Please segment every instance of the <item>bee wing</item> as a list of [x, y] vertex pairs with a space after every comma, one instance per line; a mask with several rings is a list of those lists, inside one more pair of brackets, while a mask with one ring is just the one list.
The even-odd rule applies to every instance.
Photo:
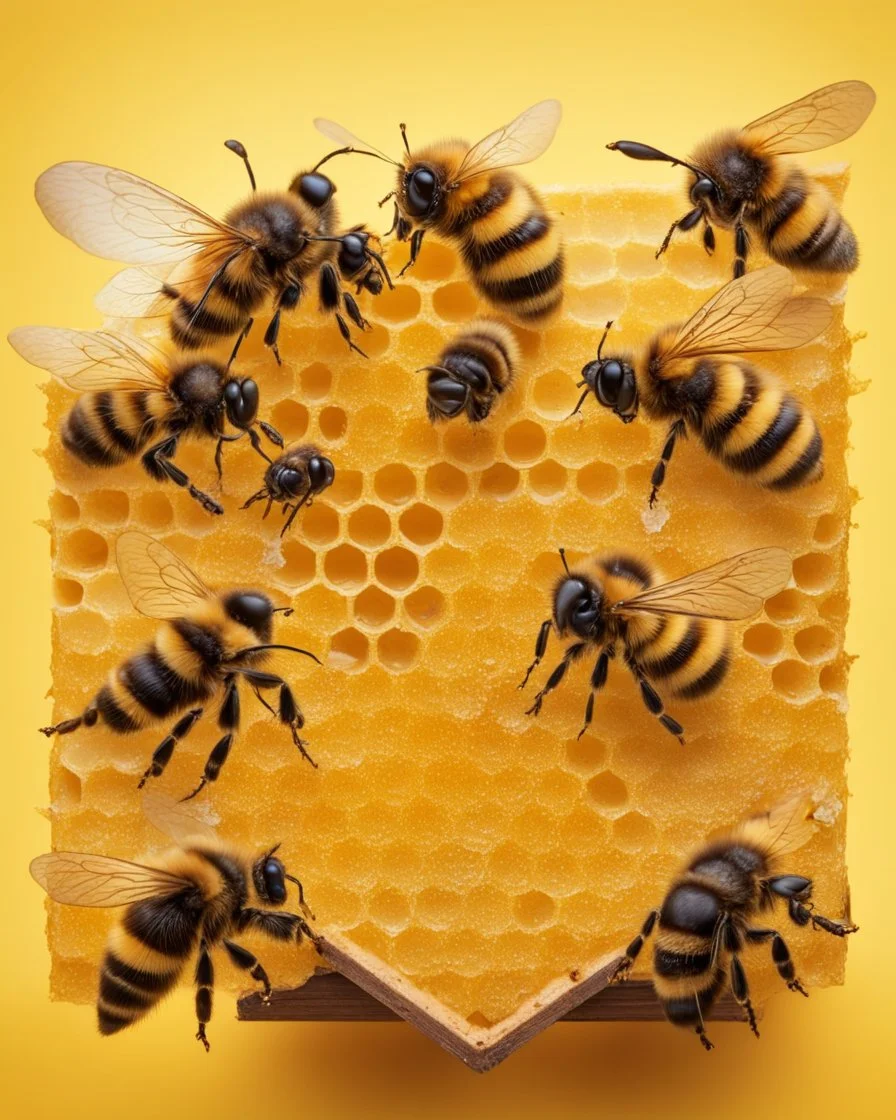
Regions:
[[101, 257], [136, 264], [158, 264], [182, 261], [204, 246], [216, 244], [235, 252], [241, 245], [249, 249], [253, 243], [236, 229], [212, 218], [177, 196], [145, 180], [122, 170], [85, 162], [65, 162], [51, 167], [38, 178], [35, 188], [36, 199], [51, 225], [86, 251]]
[[823, 332], [832, 320], [833, 310], [825, 300], [811, 297], [791, 298], [793, 279], [788, 269], [773, 265], [749, 273], [726, 284], [659, 349], [658, 357], [663, 361], [717, 354], [786, 350], [803, 345]]
[[364, 151], [376, 155], [390, 163], [401, 167], [399, 163], [374, 146], [356, 136], [343, 126], [331, 120], [324, 118], [315, 118], [313, 122], [316, 129], [323, 135], [336, 143], [341, 147], [346, 147], [356, 151]]
[[488, 135], [467, 152], [459, 168], [456, 181], [460, 183], [481, 173], [504, 167], [518, 166], [535, 160], [550, 146], [561, 118], [562, 108], [559, 101], [553, 99], [540, 102], [527, 109], [507, 125]]
[[784, 549], [769, 547], [743, 553], [682, 578], [654, 588], [649, 588], [638, 595], [614, 605], [614, 612], [625, 613], [674, 614], [728, 620], [736, 620], [750, 618], [761, 609], [765, 600], [781, 591], [789, 582], [792, 567], [790, 555]]
[[165, 356], [153, 346], [139, 338], [122, 336], [109, 332], [89, 332], [50, 327], [19, 327], [10, 332], [9, 339], [11, 345], [26, 361], [47, 371], [71, 388], [82, 391], [125, 390], [165, 391], [167, 384]]
[[144, 814], [153, 826], [183, 847], [189, 839], [199, 837], [214, 839], [218, 836], [210, 823], [195, 815], [195, 811], [188, 810], [185, 804], [158, 790], [150, 790], [141, 798]]
[[161, 869], [148, 867], [128, 861], [92, 854], [68, 852], [55, 852], [37, 857], [29, 864], [32, 877], [42, 886], [53, 900], [65, 904], [92, 907], [119, 907], [150, 898], [164, 897], [192, 886], [190, 881]]
[[813, 797], [804, 790], [775, 805], [766, 812], [746, 819], [734, 831], [735, 837], [762, 850], [769, 856], [780, 856], [797, 849], [807, 842], [818, 826], [812, 815], [817, 806]]
[[117, 562], [121, 576], [133, 605], [140, 613], [156, 619], [171, 619], [179, 617], [192, 608], [208, 599], [212, 594], [195, 573], [169, 549], [146, 534], [136, 531], [128, 531], [118, 537], [116, 548]]
[[875, 91], [863, 81], [846, 81], [829, 85], [752, 122], [742, 129], [765, 155], [780, 155], [812, 151], [840, 142], [855, 133], [868, 117], [876, 101]]
[[112, 317], [129, 318], [158, 317], [165, 313], [168, 300], [162, 295], [163, 279], [146, 269], [134, 267], [117, 272], [94, 297], [94, 304], [101, 313]]

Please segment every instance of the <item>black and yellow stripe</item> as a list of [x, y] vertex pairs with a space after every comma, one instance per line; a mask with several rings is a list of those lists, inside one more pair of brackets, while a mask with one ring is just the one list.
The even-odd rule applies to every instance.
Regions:
[[86, 393], [78, 399], [61, 424], [61, 438], [65, 448], [84, 463], [93, 466], [112, 466], [120, 464], [140, 452], [150, 441], [170, 414], [172, 404], [162, 392], [117, 390]]
[[483, 318], [474, 320], [457, 335], [442, 351], [435, 366], [429, 368], [430, 395], [436, 397], [428, 402], [428, 413], [432, 421], [445, 418], [444, 412], [438, 408], [438, 385], [446, 375], [450, 380], [467, 387], [468, 393], [464, 407], [470, 422], [480, 422], [488, 416], [495, 401], [513, 382], [519, 358], [519, 348], [513, 333], [507, 325], [495, 319]]
[[691, 618], [679, 615], [666, 615], [651, 620], [653, 632], [646, 635], [639, 641], [630, 641], [630, 650], [649, 678], [675, 697], [691, 700], [698, 699], [712, 692], [720, 685], [726, 674], [730, 663], [730, 639], [727, 625], [719, 620]]
[[787, 266], [821, 271], [851, 272], [858, 266], [858, 247], [854, 232], [842, 216], [825, 187], [794, 165], [788, 169], [779, 190], [761, 201], [753, 221], [761, 233], [769, 255], [775, 260]]

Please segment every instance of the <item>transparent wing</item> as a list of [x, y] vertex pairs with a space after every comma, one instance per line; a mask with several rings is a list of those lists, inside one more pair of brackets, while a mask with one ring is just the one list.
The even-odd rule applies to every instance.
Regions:
[[371, 144], [359, 138], [343, 126], [331, 120], [324, 118], [315, 118], [313, 123], [316, 129], [323, 135], [341, 147], [347, 147], [357, 151], [365, 151], [378, 156], [390, 163], [400, 166], [396, 161]]
[[196, 815], [200, 809], [188, 809], [185, 804], [156, 789], [151, 789], [144, 794], [142, 801], [144, 814], [153, 826], [183, 847], [190, 838], [202, 837], [208, 839], [216, 839], [217, 835], [210, 823]]
[[119, 536], [116, 547], [117, 562], [121, 576], [133, 605], [140, 613], [156, 619], [171, 619], [179, 617], [210, 597], [211, 592], [183, 561], [167, 548], [146, 534], [136, 531], [128, 531]]
[[73, 389], [84, 391], [121, 390], [140, 390], [163, 391], [167, 385], [164, 355], [148, 343], [135, 337], [128, 338], [109, 332], [88, 332], [49, 327], [21, 327], [13, 330], [9, 336], [10, 345], [28, 362], [45, 370]]
[[745, 126], [744, 130], [765, 155], [780, 155], [812, 151], [840, 142], [855, 133], [868, 117], [876, 101], [875, 91], [863, 81], [846, 81], [827, 86], [756, 120]]
[[764, 548], [740, 554], [685, 577], [655, 588], [649, 588], [638, 595], [615, 605], [614, 611], [620, 613], [674, 614], [728, 620], [746, 619], [756, 614], [762, 607], [765, 600], [781, 591], [791, 579], [791, 556], [781, 548]]
[[30, 864], [31, 875], [46, 891], [54, 901], [71, 905], [90, 907], [117, 907], [148, 899], [176, 893], [192, 886], [190, 881], [160, 869], [148, 867], [128, 861], [91, 854], [67, 852], [56, 852], [37, 857]]
[[94, 304], [101, 313], [112, 317], [129, 318], [156, 317], [163, 315], [170, 306], [170, 302], [162, 294], [163, 279], [144, 268], [134, 267], [117, 272], [94, 297]]
[[816, 830], [818, 826], [812, 815], [816, 807], [815, 799], [804, 790], [773, 806], [769, 811], [744, 820], [734, 831], [735, 837], [757, 847], [771, 856], [779, 856], [797, 849], [805, 844]]
[[86, 251], [101, 257], [136, 264], [168, 263], [183, 260], [204, 246], [220, 243], [235, 252], [242, 244], [250, 248], [251, 242], [235, 229], [212, 218], [177, 196], [145, 180], [121, 170], [85, 162], [68, 162], [54, 165], [38, 178], [35, 189], [36, 199], [51, 225]]
[[791, 298], [793, 279], [789, 271], [781, 266], [773, 265], [749, 273], [728, 283], [697, 311], [659, 351], [658, 356], [661, 361], [717, 354], [786, 350], [802, 345], [821, 334], [831, 322], [833, 310], [825, 300], [811, 297]]
[[503, 167], [518, 166], [535, 160], [550, 146], [561, 118], [562, 108], [559, 101], [552, 99], [537, 103], [522, 113], [509, 124], [488, 135], [467, 152], [458, 170], [457, 181], [461, 182], [481, 173]]

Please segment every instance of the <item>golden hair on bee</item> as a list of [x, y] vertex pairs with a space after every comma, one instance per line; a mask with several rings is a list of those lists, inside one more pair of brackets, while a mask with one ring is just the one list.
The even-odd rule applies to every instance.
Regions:
[[851, 272], [858, 266], [858, 246], [853, 232], [824, 186], [785, 156], [818, 150], [845, 140], [861, 127], [875, 104], [876, 94], [866, 82], [845, 80], [817, 90], [740, 128], [723, 131], [702, 142], [688, 160], [678, 159], [645, 144], [622, 140], [606, 145], [634, 159], [663, 161], [686, 168], [692, 179], [688, 196], [693, 208], [672, 225], [656, 256], [666, 251], [676, 231], [688, 231], [702, 223], [705, 249], [711, 254], [715, 246], [713, 224], [733, 231], [735, 251], [734, 276], [743, 275], [751, 239], [755, 239], [773, 260], [791, 267], [831, 273]]
[[425, 367], [422, 372], [427, 372], [427, 412], [431, 421], [448, 420], [464, 412], [471, 423], [479, 423], [488, 417], [499, 396], [509, 388], [515, 377], [519, 362], [519, 347], [513, 331], [501, 321], [493, 318], [479, 318], [470, 322], [445, 347], [434, 365]]
[[550, 145], [561, 117], [560, 103], [552, 99], [535, 105], [473, 146], [462, 140], [446, 140], [411, 150], [404, 124], [400, 125], [406, 154], [399, 163], [332, 121], [319, 118], [314, 123], [321, 133], [342, 146], [317, 165], [338, 154], [360, 153], [384, 160], [397, 168], [397, 185], [384, 201], [394, 197], [395, 209], [392, 229], [401, 241], [410, 239], [410, 258], [402, 273], [415, 263], [427, 229], [457, 245], [473, 285], [495, 308], [524, 323], [540, 323], [558, 310], [563, 300], [564, 256], [560, 231], [538, 192], [512, 168], [537, 159]]

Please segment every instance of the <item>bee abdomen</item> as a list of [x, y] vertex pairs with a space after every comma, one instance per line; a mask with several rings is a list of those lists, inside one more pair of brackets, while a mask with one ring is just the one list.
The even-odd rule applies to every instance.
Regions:
[[97, 1006], [99, 1031], [104, 1035], [116, 1033], [146, 1015], [176, 983], [182, 968], [182, 962], [173, 960], [169, 970], [156, 972], [143, 969], [126, 962], [112, 951], [108, 951], [104, 959], [101, 971]]
[[854, 233], [823, 186], [812, 180], [799, 169], [793, 168], [782, 190], [773, 198], [764, 203], [758, 220], [771, 257], [788, 266], [824, 271], [851, 272], [858, 266], [858, 248]]
[[198, 307], [200, 300], [193, 301], [173, 288], [163, 288], [163, 293], [176, 301], [170, 317], [169, 326], [171, 337], [176, 344], [186, 349], [195, 349], [209, 342], [234, 333], [242, 328], [259, 301], [260, 292], [228, 282], [226, 272], [217, 281], [214, 289], [202, 307]]
[[666, 616], [654, 635], [636, 651], [637, 659], [651, 679], [660, 683], [676, 697], [693, 700], [709, 694], [719, 686], [726, 675], [730, 662], [728, 631], [724, 623], [714, 620], [690, 619], [680, 616]]
[[94, 466], [113, 466], [132, 458], [150, 439], [156, 428], [156, 422], [150, 411], [145, 393], [107, 392], [87, 393], [78, 400], [64, 419], [61, 428], [62, 442], [68, 451], [86, 464]]

